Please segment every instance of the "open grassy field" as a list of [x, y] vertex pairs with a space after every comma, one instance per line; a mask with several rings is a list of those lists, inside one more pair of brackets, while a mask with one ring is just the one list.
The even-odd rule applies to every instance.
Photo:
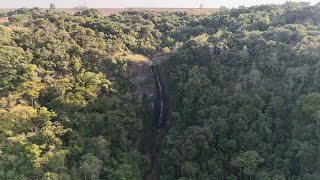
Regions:
[[[126, 11], [146, 11], [163, 12], [167, 11], [172, 12], [184, 12], [194, 14], [210, 14], [215, 12], [219, 10], [218, 9], [212, 8], [202, 8], [204, 9], [196, 8], [97, 8], [98, 11], [103, 15], [117, 14]], [[70, 13], [71, 14], [75, 13], [80, 10], [77, 8], [59, 8], [54, 11]], [[11, 11], [16, 9], [11, 8], [13, 9], [0, 9], [0, 11], [4, 11], [6, 12]], [[45, 10], [49, 10], [47, 9], [42, 9]]]

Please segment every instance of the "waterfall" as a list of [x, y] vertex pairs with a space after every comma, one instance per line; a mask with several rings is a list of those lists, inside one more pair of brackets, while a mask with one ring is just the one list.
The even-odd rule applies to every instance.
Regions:
[[158, 126], [162, 125], [163, 121], [163, 108], [164, 104], [163, 99], [163, 91], [159, 76], [160, 75], [156, 75], [158, 84], [159, 97], [160, 101], [160, 109], [158, 122]]
[[164, 93], [163, 84], [161, 83], [160, 76], [160, 71], [158, 66], [157, 68], [155, 63], [154, 65], [154, 62], [150, 60], [151, 64], [149, 65], [151, 65], [150, 69], [154, 76], [155, 83], [157, 91], [157, 99], [155, 100], [155, 104], [158, 104], [153, 107], [157, 108], [154, 112], [158, 114], [155, 114], [153, 131], [150, 135], [152, 142], [149, 142], [151, 146], [150, 152], [151, 158], [151, 168], [149, 172], [146, 175], [144, 179], [146, 180], [150, 180], [159, 179], [160, 169], [158, 160], [160, 156], [159, 149], [157, 149], [160, 142], [164, 135], [165, 129], [166, 112], [165, 105]]
[[160, 106], [157, 125], [159, 127], [163, 124], [164, 114], [164, 105], [163, 88], [160, 80], [159, 73], [158, 74], [157, 70], [155, 70], [155, 66], [153, 65], [151, 65], [151, 69], [152, 73], [156, 76], [158, 87], [157, 85], [158, 94], [160, 102]]

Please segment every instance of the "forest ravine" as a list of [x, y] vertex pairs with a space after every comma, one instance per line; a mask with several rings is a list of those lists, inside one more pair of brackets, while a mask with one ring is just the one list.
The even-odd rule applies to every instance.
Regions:
[[[127, 11], [103, 17], [96, 9], [82, 9], [73, 14], [59, 12], [55, 9], [23, 8], [7, 12], [0, 11], [0, 179], [12, 180], [21, 179], [66, 180], [127, 179], [134, 180], [158, 178], [162, 180], [224, 179], [229, 180], [320, 180], [320, 8], [303, 3], [288, 2], [281, 5], [264, 5], [229, 9], [223, 8], [211, 14], [180, 12]], [[161, 107], [161, 88], [164, 101], [163, 123], [159, 125]], [[157, 62], [156, 75], [151, 72], [149, 59]]]

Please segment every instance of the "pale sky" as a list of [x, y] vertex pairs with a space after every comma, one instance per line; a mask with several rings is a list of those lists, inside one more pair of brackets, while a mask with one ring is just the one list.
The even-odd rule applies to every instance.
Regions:
[[[242, 5], [249, 6], [260, 4], [282, 4], [288, 0], [0, 0], [0, 8], [12, 8], [31, 7], [35, 7], [48, 8], [50, 3], [51, 2], [55, 4], [57, 8], [70, 8], [75, 7], [83, 5], [85, 1], [89, 8], [119, 8], [142, 7], [152, 7], [175, 8], [194, 8], [199, 7], [201, 3], [206, 8], [218, 8], [221, 6], [233, 7], [237, 7]], [[305, 2], [309, 2], [313, 5], [319, 2], [320, 0], [304, 0]]]

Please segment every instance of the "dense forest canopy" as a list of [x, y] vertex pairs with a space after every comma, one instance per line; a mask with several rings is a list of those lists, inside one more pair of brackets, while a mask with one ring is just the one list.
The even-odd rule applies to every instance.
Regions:
[[[20, 9], [6, 13], [0, 11], [0, 16], [9, 19], [0, 23], [0, 179], [12, 180], [21, 179], [72, 180], [85, 179], [144, 179], [150, 172], [155, 163], [159, 166], [158, 177], [164, 180], [179, 179], [278, 180], [292, 179], [297, 180], [320, 180], [320, 8], [314, 6], [302, 7], [297, 3], [289, 2], [282, 6], [270, 5], [225, 9], [210, 15], [199, 15], [177, 12], [142, 12], [130, 11], [115, 15], [103, 16], [93, 9], [81, 11], [73, 15], [52, 10], [30, 9]], [[155, 162], [150, 156], [146, 140], [155, 129], [156, 79], [148, 69], [150, 60], [161, 57], [157, 66], [165, 92], [167, 114], [163, 137], [157, 150], [160, 154]]]

